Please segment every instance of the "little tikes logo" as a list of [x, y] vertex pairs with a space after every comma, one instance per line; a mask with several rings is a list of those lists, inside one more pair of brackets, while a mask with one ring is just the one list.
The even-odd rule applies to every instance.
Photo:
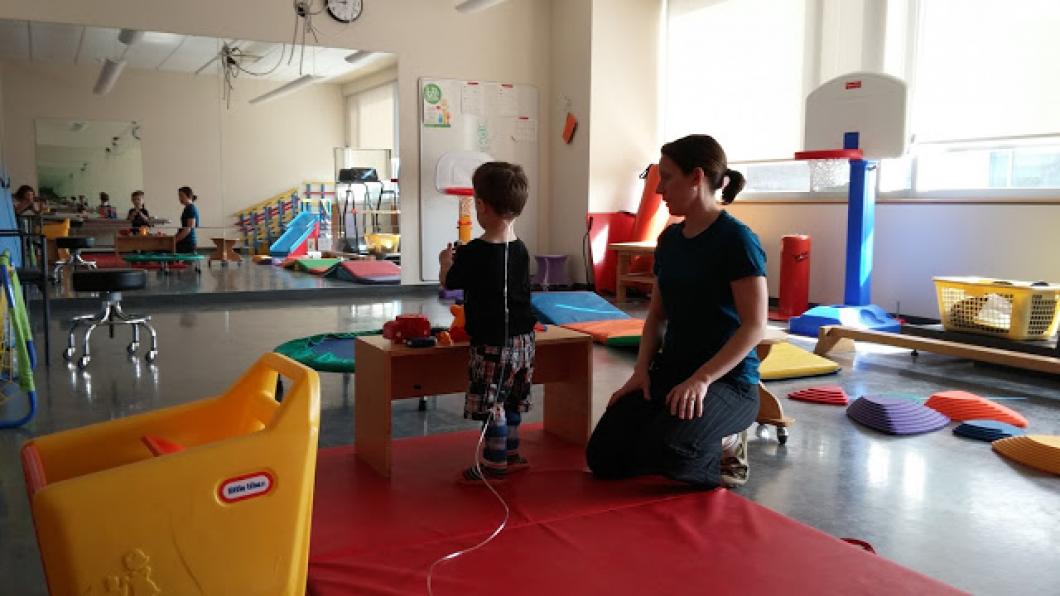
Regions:
[[845, 83], [845, 90], [860, 89], [862, 86], [862, 80], [852, 80]]
[[218, 490], [218, 496], [224, 503], [232, 503], [265, 495], [271, 491], [275, 483], [273, 476], [269, 472], [262, 471], [227, 479], [221, 484]]

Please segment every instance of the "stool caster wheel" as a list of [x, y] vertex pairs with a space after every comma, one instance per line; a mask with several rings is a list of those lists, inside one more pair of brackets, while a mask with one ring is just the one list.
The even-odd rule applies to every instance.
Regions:
[[149, 363], [153, 363], [157, 359], [158, 351], [156, 350], [150, 350], [145, 356], [145, 360]]
[[87, 367], [91, 360], [90, 356], [83, 356], [78, 359], [77, 366], [79, 369], [83, 370]]
[[134, 355], [137, 351], [139, 347], [139, 342], [131, 342], [127, 347], [127, 353], [130, 355]]
[[759, 424], [756, 429], [755, 433], [757, 438], [762, 439], [767, 439], [769, 436], [768, 426], [767, 428], [764, 424]]
[[777, 436], [778, 442], [782, 445], [786, 445], [788, 438], [788, 430], [784, 427], [777, 427]]
[[65, 361], [72, 361], [75, 353], [75, 349], [70, 347], [63, 350], [63, 357]]

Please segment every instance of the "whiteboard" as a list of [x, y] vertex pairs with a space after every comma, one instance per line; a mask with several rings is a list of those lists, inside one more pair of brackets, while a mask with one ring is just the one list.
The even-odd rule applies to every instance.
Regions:
[[[535, 251], [539, 208], [539, 147], [540, 125], [538, 111], [538, 90], [531, 86], [498, 82], [421, 78], [419, 82], [420, 180], [420, 200], [421, 280], [438, 281], [438, 255], [446, 244], [457, 240], [458, 198], [444, 194], [436, 188], [436, 168], [443, 155], [459, 152], [478, 152], [486, 154], [496, 161], [507, 161], [521, 165], [527, 174], [529, 185], [529, 199], [523, 213], [516, 222], [515, 233], [526, 243], [532, 255]], [[473, 235], [478, 237], [483, 231], [475, 222]]]

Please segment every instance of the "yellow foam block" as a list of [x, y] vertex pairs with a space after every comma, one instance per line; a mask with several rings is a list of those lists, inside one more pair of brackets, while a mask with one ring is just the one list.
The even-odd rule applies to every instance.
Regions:
[[759, 370], [762, 380], [773, 380], [797, 378], [827, 374], [837, 372], [840, 367], [834, 362], [787, 342], [783, 342], [773, 345], [769, 354], [761, 364]]

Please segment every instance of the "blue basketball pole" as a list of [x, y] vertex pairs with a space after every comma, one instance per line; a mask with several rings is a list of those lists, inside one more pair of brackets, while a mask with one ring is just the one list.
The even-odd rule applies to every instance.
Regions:
[[[844, 305], [819, 306], [812, 308], [802, 315], [789, 320], [789, 332], [814, 337], [818, 335], [821, 326], [836, 325], [890, 332], [900, 332], [900, 323], [871, 302], [871, 283], [873, 260], [875, 196], [877, 162], [859, 158], [849, 160], [850, 170], [848, 193], [848, 209], [844, 299]], [[843, 149], [859, 149], [859, 132], [846, 132], [843, 141]]]
[[[875, 200], [875, 181], [876, 163], [863, 159], [849, 160], [850, 168], [848, 199], [847, 244], [844, 303], [851, 306], [863, 306], [871, 304], [871, 285]], [[859, 133], [849, 132], [844, 135], [844, 149], [858, 149]]]

